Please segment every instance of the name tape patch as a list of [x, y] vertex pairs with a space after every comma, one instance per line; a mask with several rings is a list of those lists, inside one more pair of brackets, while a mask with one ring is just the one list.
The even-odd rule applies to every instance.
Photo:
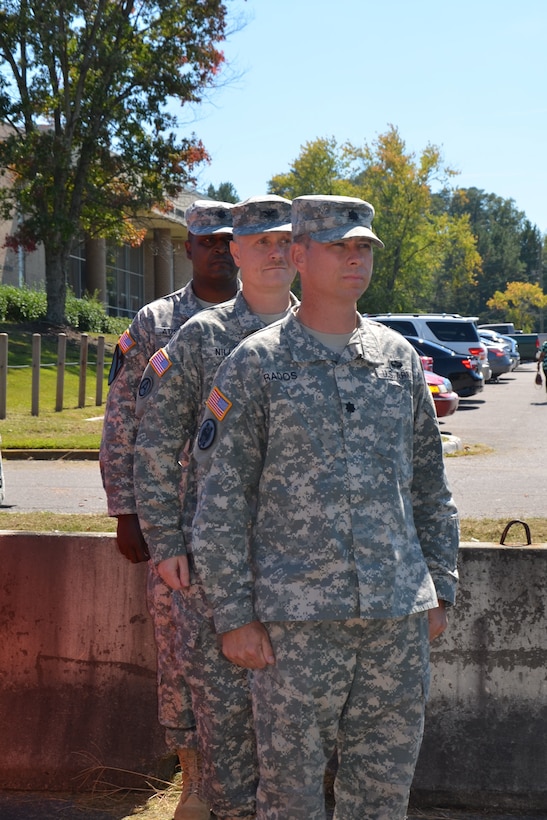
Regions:
[[215, 386], [212, 390], [205, 404], [219, 421], [223, 420], [232, 406], [232, 402]]

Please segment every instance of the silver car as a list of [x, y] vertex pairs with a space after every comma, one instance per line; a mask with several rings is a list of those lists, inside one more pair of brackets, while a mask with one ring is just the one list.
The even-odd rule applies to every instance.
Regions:
[[504, 347], [509, 357], [511, 364], [511, 371], [515, 369], [520, 363], [521, 359], [516, 340], [513, 338], [488, 329], [479, 328], [479, 336], [485, 344], [495, 343]]

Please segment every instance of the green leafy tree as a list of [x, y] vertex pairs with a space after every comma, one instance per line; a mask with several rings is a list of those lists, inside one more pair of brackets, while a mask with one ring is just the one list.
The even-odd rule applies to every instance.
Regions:
[[[467, 220], [453, 220], [435, 212], [432, 188], [450, 179], [455, 172], [444, 166], [440, 149], [428, 144], [418, 157], [408, 150], [396, 127], [392, 126], [372, 144], [355, 150], [355, 162], [361, 165], [353, 181], [360, 186], [363, 196], [374, 204], [376, 211], [375, 227], [387, 246], [375, 259], [375, 274], [368, 292], [362, 299], [369, 312], [418, 310], [423, 311], [441, 310], [453, 312], [456, 308], [452, 297], [460, 288], [473, 286], [480, 261]], [[450, 270], [441, 292], [437, 286], [439, 272]], [[458, 261], [453, 270], [444, 267], [448, 257]]]
[[223, 202], [236, 203], [239, 201], [239, 197], [235, 188], [231, 182], [223, 182], [219, 184], [218, 188], [216, 188], [211, 184], [208, 186], [207, 195], [212, 199]]
[[496, 291], [488, 301], [487, 306], [498, 313], [503, 320], [512, 322], [517, 327], [525, 332], [531, 332], [536, 325], [538, 316], [541, 310], [547, 308], [547, 297], [539, 285], [523, 282], [509, 282], [504, 292]]
[[542, 254], [543, 238], [541, 232], [537, 226], [532, 224], [528, 219], [524, 219], [522, 225], [520, 232], [520, 259], [524, 266], [524, 281], [532, 283], [537, 282], [541, 277]]
[[268, 192], [292, 199], [298, 196], [315, 194], [332, 195], [356, 195], [349, 177], [351, 172], [351, 163], [344, 146], [340, 147], [335, 139], [331, 138], [322, 138], [306, 143], [302, 146], [300, 155], [293, 163], [288, 173], [273, 176], [268, 185]]
[[[418, 159], [408, 151], [397, 129], [392, 126], [371, 145], [355, 146], [348, 142], [340, 145], [332, 138], [306, 143], [288, 173], [274, 176], [269, 183], [269, 191], [291, 197], [313, 193], [356, 196], [371, 202], [376, 210], [374, 228], [387, 247], [375, 255], [375, 271], [371, 285], [359, 304], [360, 309], [369, 312], [416, 310], [453, 310], [458, 294], [473, 286], [480, 264], [468, 218], [451, 216], [435, 209], [432, 187], [452, 177], [453, 172], [443, 166], [439, 150], [433, 146], [427, 146]], [[443, 281], [439, 285], [439, 275], [442, 271]]]
[[477, 248], [481, 256], [482, 264], [477, 276], [477, 287], [469, 292], [468, 311], [479, 315], [486, 321], [493, 318], [488, 312], [488, 301], [495, 291], [503, 291], [509, 282], [526, 282], [533, 283], [538, 281], [541, 256], [542, 238], [538, 228], [532, 225], [523, 212], [518, 210], [513, 200], [503, 198], [476, 188], [443, 191], [437, 202], [444, 201], [444, 209], [452, 216], [469, 216], [471, 230], [477, 238]]
[[48, 321], [58, 325], [64, 323], [68, 262], [73, 242], [84, 233], [137, 243], [143, 236], [130, 219], [154, 207], [170, 209], [169, 200], [185, 185], [192, 182], [192, 168], [208, 156], [194, 133], [184, 138], [176, 138], [177, 119], [168, 106], [199, 102], [205, 89], [213, 84], [224, 58], [217, 45], [225, 38], [227, 5], [219, 0], [142, 0], [138, 4], [125, 0], [5, 0], [0, 11], [0, 120], [4, 128], [0, 144], [0, 216], [7, 220], [19, 216], [18, 226], [9, 241], [12, 246], [31, 248], [42, 242], [45, 252]]

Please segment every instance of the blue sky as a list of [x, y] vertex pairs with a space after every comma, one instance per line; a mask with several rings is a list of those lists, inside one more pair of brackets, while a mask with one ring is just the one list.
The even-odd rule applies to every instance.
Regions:
[[241, 198], [266, 192], [267, 181], [275, 174], [287, 172], [305, 143], [320, 137], [333, 137], [339, 142], [370, 143], [394, 124], [409, 149], [419, 155], [429, 142], [441, 148], [445, 164], [460, 172], [454, 183], [463, 187], [476, 187], [512, 200], [542, 232], [547, 233], [547, 0], [459, 0], [272, 0], [228, 0], [232, 24], [240, 14], [244, 21], [223, 46], [227, 62], [223, 86], [209, 92], [207, 102], [195, 108], [195, 119], [185, 125], [202, 139], [213, 160], [199, 172], [198, 187], [202, 190], [225, 181], [232, 182]]

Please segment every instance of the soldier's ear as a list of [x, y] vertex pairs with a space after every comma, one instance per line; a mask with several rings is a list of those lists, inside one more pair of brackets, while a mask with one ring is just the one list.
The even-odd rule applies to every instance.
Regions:
[[241, 267], [240, 262], [240, 256], [238, 243], [232, 239], [230, 242], [230, 252], [232, 256], [237, 267], [239, 268]]
[[301, 270], [305, 257], [305, 253], [306, 249], [304, 245], [300, 243], [293, 243], [291, 246], [291, 260], [294, 267], [299, 271]]

